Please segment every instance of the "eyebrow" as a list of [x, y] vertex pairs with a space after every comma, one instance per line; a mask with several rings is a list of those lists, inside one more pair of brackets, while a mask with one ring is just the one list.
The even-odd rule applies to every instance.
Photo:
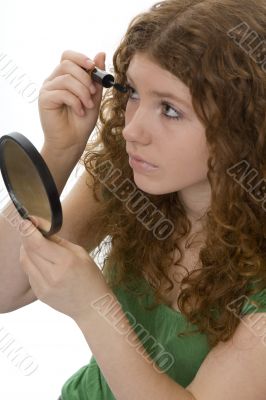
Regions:
[[[151, 90], [153, 91], [149, 91], [149, 94], [159, 98], [165, 97], [173, 100], [184, 105], [184, 106], [190, 110], [191, 110], [191, 107], [188, 102], [177, 96], [172, 93], [156, 91], [157, 90]], [[129, 80], [136, 86], [133, 79], [131, 77], [127, 71], [126, 75], [128, 79]]]

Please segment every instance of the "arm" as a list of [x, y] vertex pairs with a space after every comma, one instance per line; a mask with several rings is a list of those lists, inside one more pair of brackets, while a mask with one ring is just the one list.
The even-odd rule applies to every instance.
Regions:
[[[23, 220], [19, 214], [11, 201], [0, 212], [0, 253], [1, 257], [0, 274], [0, 313], [10, 312], [34, 301], [37, 299], [31, 288], [27, 277], [20, 265], [19, 257], [21, 242], [20, 235], [18, 231], [19, 223]], [[62, 203], [63, 219], [63, 224], [61, 229], [58, 234], [62, 237], [75, 243], [81, 246], [87, 246], [92, 250], [99, 244], [94, 242], [94, 238], [93, 229], [90, 234], [89, 221], [92, 215], [97, 212], [99, 205], [94, 200], [85, 182], [90, 178], [88, 171], [84, 171]], [[67, 156], [64, 153], [64, 159], [54, 155], [47, 150], [41, 150], [41, 154], [45, 160], [55, 180], [60, 194], [79, 157]]]
[[[40, 119], [45, 139], [41, 154], [46, 162], [54, 178], [60, 195], [73, 169], [85, 148], [89, 138], [97, 122], [102, 98], [103, 85], [92, 85], [91, 77], [85, 70], [93, 69], [96, 65], [100, 68], [104, 68], [105, 53], [98, 53], [93, 62], [89, 60], [87, 55], [69, 50], [63, 52], [59, 64], [44, 82], [40, 91], [38, 102]], [[6, 214], [0, 214], [0, 312], [6, 312], [11, 311], [36, 299], [31, 289], [27, 278], [21, 268], [19, 257], [21, 242], [18, 229], [10, 224], [11, 217], [7, 218], [14, 210], [17, 225], [19, 225], [21, 218], [14, 208], [13, 203], [9, 202], [5, 208]], [[90, 207], [94, 200], [87, 188], [83, 183], [86, 179], [82, 179], [81, 192], [75, 193], [75, 187], [66, 201], [62, 202], [63, 214], [63, 225], [59, 235], [81, 245], [86, 242], [86, 247], [92, 246], [94, 240], [89, 237], [90, 232], [87, 225], [95, 207]], [[73, 205], [69, 205], [69, 199], [73, 200]], [[83, 221], [78, 213], [83, 215]], [[81, 236], [85, 232], [85, 237]]]
[[[163, 373], [158, 373], [134, 332], [128, 334], [131, 328], [128, 320], [110, 288], [106, 287], [102, 290], [103, 296], [94, 302], [86, 320], [76, 321], [84, 336], [94, 356], [114, 395], [117, 400], [159, 400], [163, 399], [172, 400], [234, 400], [238, 399], [245, 400], [265, 400], [266, 386], [266, 374], [265, 369], [266, 361], [265, 328], [264, 332], [264, 341], [252, 328], [258, 319], [265, 318], [265, 314], [261, 313], [243, 318], [231, 340], [225, 343], [220, 342], [216, 347], [211, 350], [199, 369], [193, 381], [185, 388], [174, 381], [167, 375]], [[134, 346], [128, 343], [128, 337]]]
[[202, 364], [193, 380], [187, 388], [191, 391], [197, 400], [209, 400], [213, 399], [218, 400], [234, 400], [238, 399], [245, 400], [265, 400], [266, 396], [266, 312], [256, 312], [242, 318], [232, 338], [225, 343], [221, 342], [214, 348], [209, 353]]
[[165, 373], [159, 372], [158, 368], [149, 356], [139, 340], [122, 309], [113, 292], [106, 283], [102, 289], [102, 296], [92, 303], [86, 319], [81, 321], [76, 321], [84, 336], [109, 386], [117, 400], [195, 400], [192, 394], [186, 389], [179, 385], [174, 381]]
[[58, 192], [60, 196], [67, 182], [70, 175], [77, 164], [80, 158], [80, 154], [72, 153], [63, 153], [61, 150], [59, 154], [53, 150], [52, 152], [50, 146], [48, 149], [44, 142], [44, 144], [40, 153], [52, 174], [54, 180], [57, 187]]
[[[0, 280], [0, 312], [5, 312], [16, 307], [18, 299], [26, 293], [30, 288], [28, 280], [24, 272], [21, 270], [19, 262], [19, 254], [21, 242], [20, 235], [18, 231], [19, 225], [23, 220], [10, 200], [7, 205], [1, 210], [0, 219], [0, 253], [1, 257]], [[59, 193], [60, 195], [70, 174], [78, 160], [78, 156], [74, 155], [70, 155], [62, 157], [62, 155], [54, 154], [44, 146], [42, 147], [41, 154], [48, 166], [54, 178]]]

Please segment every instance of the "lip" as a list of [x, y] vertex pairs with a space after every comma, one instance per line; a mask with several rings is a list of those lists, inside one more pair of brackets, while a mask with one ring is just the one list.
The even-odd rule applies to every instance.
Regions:
[[153, 171], [158, 169], [158, 167], [148, 163], [144, 161], [138, 160], [134, 158], [129, 154], [129, 165], [135, 170], [141, 173], [143, 173]]
[[150, 163], [147, 161], [136, 155], [129, 153], [128, 154], [131, 158], [133, 160], [142, 162], [151, 166], [155, 168], [159, 167], [155, 165]]

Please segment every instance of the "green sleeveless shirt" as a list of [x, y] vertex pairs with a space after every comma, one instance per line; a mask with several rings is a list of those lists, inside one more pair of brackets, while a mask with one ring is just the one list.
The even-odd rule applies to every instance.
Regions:
[[[127, 312], [134, 316], [135, 322], [130, 321], [131, 325], [134, 324], [134, 329], [143, 345], [153, 360], [157, 359], [161, 368], [161, 361], [164, 365], [162, 369], [166, 374], [183, 387], [186, 387], [194, 378], [200, 366], [210, 350], [207, 341], [206, 335], [199, 333], [178, 337], [177, 334], [187, 330], [195, 329], [195, 326], [187, 322], [185, 316], [164, 304], [157, 305], [156, 308], [146, 311], [145, 306], [151, 304], [154, 298], [151, 291], [139, 301], [135, 295], [120, 287], [112, 288], [125, 313]], [[92, 354], [89, 364], [83, 366], [66, 381], [62, 388], [61, 395], [63, 400], [116, 400], [110, 389], [93, 355]], [[266, 292], [265, 290], [257, 294], [250, 296], [242, 309], [242, 315], [254, 312], [266, 312]], [[157, 343], [153, 343], [153, 348], [149, 347], [147, 337], [151, 337], [156, 338]], [[146, 335], [141, 338], [141, 333], [138, 329], [141, 325], [146, 331]], [[251, 300], [255, 300], [259, 303], [259, 307], [252, 306]], [[164, 354], [164, 358], [159, 359], [160, 354]], [[172, 356], [167, 358], [167, 354]], [[143, 282], [146, 287], [148, 286]]]

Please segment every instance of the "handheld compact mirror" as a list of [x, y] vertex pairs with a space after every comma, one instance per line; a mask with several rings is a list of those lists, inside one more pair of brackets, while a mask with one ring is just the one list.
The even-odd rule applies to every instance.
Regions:
[[47, 237], [59, 231], [62, 225], [62, 210], [59, 196], [56, 185], [50, 172], [45, 162], [39, 152], [25, 136], [17, 132], [14, 132], [0, 137], [0, 168], [4, 182], [10, 197], [20, 215], [25, 219], [30, 219], [31, 215], [37, 217], [39, 223], [37, 227], [42, 234]]

